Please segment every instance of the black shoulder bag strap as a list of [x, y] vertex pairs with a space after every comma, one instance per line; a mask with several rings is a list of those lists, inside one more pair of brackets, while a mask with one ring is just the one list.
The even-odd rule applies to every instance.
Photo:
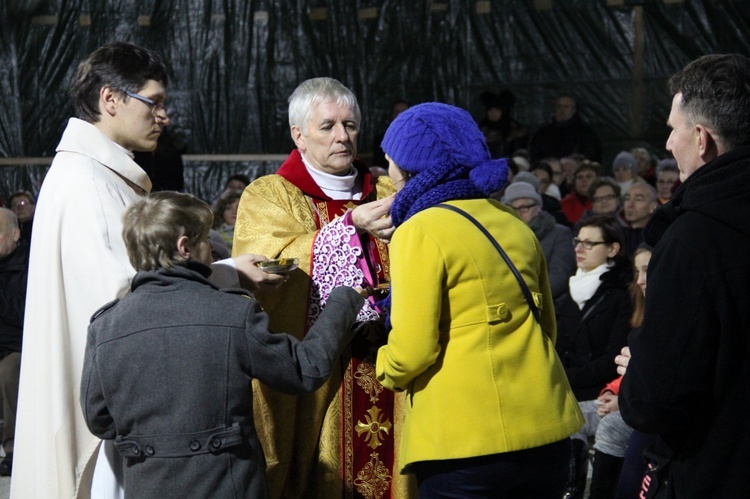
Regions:
[[517, 269], [507, 254], [492, 235], [488, 232], [486, 228], [472, 216], [463, 210], [451, 205], [443, 204], [437, 204], [436, 207], [447, 209], [455, 212], [463, 216], [473, 223], [489, 240], [499, 253], [514, 275], [518, 282], [534, 317], [541, 324], [540, 312], [534, 301], [530, 290]]

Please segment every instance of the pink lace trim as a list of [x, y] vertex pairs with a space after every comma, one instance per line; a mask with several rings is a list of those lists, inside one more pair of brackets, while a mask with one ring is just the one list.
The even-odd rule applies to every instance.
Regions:
[[[321, 228], [313, 244], [311, 277], [313, 282], [313, 287], [309, 312], [309, 324], [314, 324], [324, 307], [328, 297], [334, 288], [338, 286], [363, 287], [365, 273], [362, 268], [367, 264], [363, 254], [363, 250], [356, 229], [351, 223], [349, 214], [337, 218]], [[378, 320], [379, 315], [368, 299], [356, 317], [358, 321]]]

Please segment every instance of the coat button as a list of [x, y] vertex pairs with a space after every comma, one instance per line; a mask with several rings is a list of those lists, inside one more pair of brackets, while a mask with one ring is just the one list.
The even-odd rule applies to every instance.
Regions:
[[140, 449], [137, 445], [133, 445], [132, 447], [132, 451], [134, 455], [138, 456], [141, 454], [141, 450]]
[[218, 437], [212, 437], [210, 441], [210, 447], [215, 450], [220, 448], [222, 446], [222, 442], [220, 438]]
[[196, 440], [192, 440], [189, 445], [190, 450], [194, 452], [196, 452], [200, 450], [201, 448], [201, 443]]
[[500, 320], [505, 320], [508, 318], [509, 312], [507, 307], [506, 304], [502, 303], [497, 308], [496, 313]]
[[153, 456], [155, 453], [154, 447], [150, 445], [146, 445], [144, 449], [145, 453], [150, 456]]

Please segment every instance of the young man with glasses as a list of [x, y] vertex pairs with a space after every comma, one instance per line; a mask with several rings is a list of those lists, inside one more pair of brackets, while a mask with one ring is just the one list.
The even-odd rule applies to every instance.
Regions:
[[[114, 42], [97, 49], [80, 64], [71, 91], [77, 116], [69, 120], [39, 195], [34, 238], [30, 255], [27, 303], [11, 496], [15, 498], [40, 497], [121, 497], [121, 460], [108, 440], [99, 452], [100, 441], [86, 429], [79, 403], [79, 388], [88, 323], [93, 313], [105, 303], [128, 293], [134, 270], [130, 264], [121, 233], [121, 216], [127, 206], [151, 190], [150, 177], [132, 160], [132, 151], [152, 151], [169, 119], [165, 106], [168, 65], [157, 53], [123, 42]], [[237, 270], [231, 265], [214, 266], [213, 279], [226, 287], [239, 285], [238, 276], [246, 286], [280, 283], [286, 278], [262, 272], [253, 263], [264, 258], [247, 255], [235, 259]]]

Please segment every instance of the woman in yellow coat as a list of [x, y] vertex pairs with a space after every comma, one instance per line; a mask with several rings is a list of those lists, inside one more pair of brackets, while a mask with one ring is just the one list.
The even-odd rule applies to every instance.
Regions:
[[[416, 474], [421, 497], [561, 497], [566, 483], [570, 448], [569, 438], [584, 422], [555, 351], [556, 324], [546, 265], [541, 246], [531, 231], [512, 210], [487, 196], [507, 183], [506, 160], [492, 160], [482, 134], [468, 112], [446, 104], [426, 103], [410, 108], [397, 117], [386, 132], [382, 145], [389, 163], [389, 173], [398, 191], [390, 212], [396, 230], [390, 247], [392, 280], [389, 317], [392, 327], [387, 344], [379, 349], [376, 364], [377, 379], [389, 390], [407, 390], [407, 407], [401, 442], [402, 471]], [[458, 213], [435, 206], [443, 203], [462, 209], [477, 219], [505, 250], [529, 288], [539, 314], [537, 321], [517, 279], [488, 238], [473, 224]]]

